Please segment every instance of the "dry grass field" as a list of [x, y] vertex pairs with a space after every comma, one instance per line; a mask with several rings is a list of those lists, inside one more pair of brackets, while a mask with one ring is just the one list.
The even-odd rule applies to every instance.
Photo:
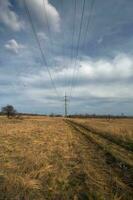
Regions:
[[77, 119], [76, 121], [83, 124], [84, 125], [91, 129], [91, 131], [97, 132], [102, 135], [116, 141], [121, 142], [118, 144], [122, 145], [126, 144], [128, 149], [133, 151], [133, 119], [98, 119]]
[[133, 142], [133, 120], [113, 120], [109, 121], [102, 119], [84, 119], [64, 120], [63, 118], [35, 117], [30, 117], [26, 116], [21, 119], [8, 119], [5, 117], [0, 117], [0, 200], [129, 200], [133, 199], [132, 186], [133, 188], [133, 156], [132, 152]]

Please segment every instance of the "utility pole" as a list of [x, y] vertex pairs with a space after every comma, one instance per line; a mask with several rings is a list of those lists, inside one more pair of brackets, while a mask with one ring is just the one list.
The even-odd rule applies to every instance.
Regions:
[[65, 117], [67, 117], [67, 103], [68, 101], [66, 93], [65, 95], [64, 101], [65, 105]]

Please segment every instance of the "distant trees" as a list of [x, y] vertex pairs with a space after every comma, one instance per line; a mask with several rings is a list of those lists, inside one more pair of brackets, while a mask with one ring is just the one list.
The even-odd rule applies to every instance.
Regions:
[[8, 105], [4, 107], [2, 107], [1, 112], [3, 114], [7, 115], [8, 119], [9, 118], [16, 115], [17, 111], [15, 109], [12, 105]]

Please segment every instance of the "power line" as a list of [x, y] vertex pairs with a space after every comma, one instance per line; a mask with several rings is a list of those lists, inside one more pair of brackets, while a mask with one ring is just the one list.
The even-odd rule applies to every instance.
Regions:
[[[74, 6], [73, 19], [72, 32], [72, 47], [71, 52], [70, 65], [73, 64], [74, 54], [74, 38], [75, 34], [76, 20], [76, 6], [77, 8], [76, 0], [74, 0]], [[72, 80], [69, 80], [68, 85], [68, 87], [71, 87], [71, 82], [70, 81]]]
[[[50, 37], [48, 37], [51, 44], [51, 49], [54, 53], [54, 45], [52, 32], [50, 26], [48, 15], [46, 7], [45, 0], [43, 0], [44, 13], [44, 17], [46, 17], [46, 26], [47, 24], [48, 36]], [[54, 64], [55, 64], [55, 60], [54, 59]], [[44, 20], [45, 20], [45, 19], [44, 18]], [[57, 65], [55, 65], [55, 66], [56, 66]]]
[[43, 0], [44, 14], [46, 15], [43, 17], [46, 17], [46, 22], [48, 29], [47, 27], [49, 37], [48, 37], [50, 41], [52, 48], [53, 50], [53, 45], [54, 47], [53, 42], [53, 41], [51, 32], [49, 22], [46, 8], [45, 4], [45, 0]]
[[[65, 39], [67, 38], [65, 34], [65, 28], [62, 28], [62, 39], [63, 37], [62, 48], [63, 55], [66, 59], [67, 52], [68, 53], [65, 47], [66, 47], [65, 44]], [[62, 12], [64, 15], [65, 11], [64, 7], [65, 8], [64, 2], [66, 1], [62, 0], [61, 1], [60, 6], [61, 4], [60, 9], [62, 9]], [[67, 69], [68, 71], [69, 67], [69, 61], [64, 60], [66, 61], [62, 63], [64, 64], [63, 65], [64, 69]], [[67, 85], [67, 81], [68, 83], [67, 75], [65, 79], [64, 77], [65, 88]], [[63, 19], [63, 16], [62, 17]], [[63, 24], [64, 26], [64, 23]]]
[[56, 94], [59, 99], [60, 97], [60, 96], [58, 92], [52, 77], [52, 75], [48, 66], [45, 55], [42, 49], [40, 41], [37, 35], [35, 27], [33, 22], [32, 19], [30, 12], [26, 3], [26, 0], [23, 0], [24, 6], [26, 13], [27, 16], [31, 25], [32, 30], [35, 37], [35, 39], [39, 48], [42, 58], [43, 63], [44, 61], [44, 65], [45, 65], [51, 81], [51, 83], [53, 87], [53, 90], [54, 88]]
[[[89, 13], [91, 14], [89, 14], [86, 28], [84, 37], [83, 37], [84, 39], [83, 42], [84, 40], [83, 45], [84, 43], [84, 47], [85, 49], [86, 41], [87, 37], [89, 28], [91, 22], [93, 9], [94, 9], [95, 0], [92, 0], [90, 7], [90, 12]], [[70, 99], [72, 96], [72, 87], [74, 87], [74, 78], [73, 76], [73, 81], [70, 93]], [[85, 3], [84, 1], [84, 5], [85, 7]], [[77, 58], [78, 60], [78, 55]], [[75, 72], [76, 74], [76, 69]], [[75, 64], [77, 64], [76, 62]]]
[[80, 28], [78, 38], [77, 48], [75, 60], [74, 71], [73, 72], [71, 84], [70, 93], [70, 99], [72, 95], [72, 89], [74, 85], [74, 78], [77, 67], [76, 66], [79, 53], [80, 41], [81, 37], [81, 33], [83, 24], [83, 20], [85, 8], [85, 4], [86, 0], [83, 0], [83, 6], [82, 11], [80, 24]]
[[[85, 49], [87, 42], [87, 37], [89, 29], [91, 23], [93, 8], [94, 10], [95, 0], [92, 0], [90, 6], [90, 11], [88, 17], [87, 24], [84, 37], [83, 36], [84, 41], [83, 39], [83, 45], [84, 43], [83, 49]], [[75, 81], [77, 83], [78, 76]], [[79, 63], [81, 60], [81, 58], [79, 58]], [[78, 71], [77, 72], [78, 74]]]
[[87, 24], [84, 37], [82, 38], [84, 38], [83, 43], [84, 45], [85, 43], [84, 47], [86, 45], [87, 35], [88, 35], [89, 27], [91, 22], [93, 9], [94, 9], [95, 1], [96, 0], [92, 0], [91, 2], [89, 15], [88, 18]]

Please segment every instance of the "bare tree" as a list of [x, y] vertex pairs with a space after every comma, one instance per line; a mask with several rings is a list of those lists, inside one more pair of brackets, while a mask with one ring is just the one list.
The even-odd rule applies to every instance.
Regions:
[[3, 106], [1, 110], [2, 114], [8, 115], [7, 116], [9, 119], [10, 117], [15, 115], [16, 113], [16, 111], [12, 105], [8, 105], [4, 107]]

